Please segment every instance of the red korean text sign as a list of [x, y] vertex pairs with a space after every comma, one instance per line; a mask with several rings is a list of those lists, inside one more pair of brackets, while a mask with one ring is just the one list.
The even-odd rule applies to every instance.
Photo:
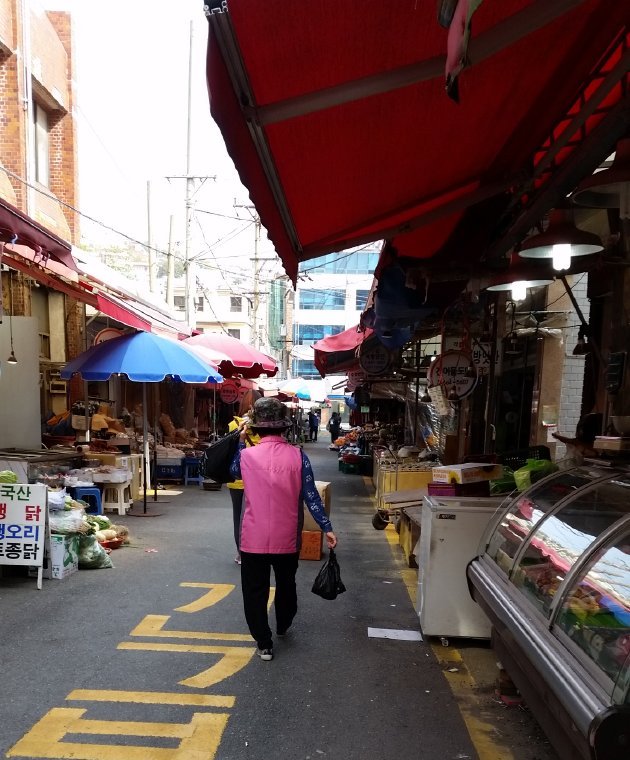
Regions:
[[47, 486], [40, 484], [22, 484], [0, 483], [0, 565], [21, 565], [39, 567], [43, 564], [47, 500]]

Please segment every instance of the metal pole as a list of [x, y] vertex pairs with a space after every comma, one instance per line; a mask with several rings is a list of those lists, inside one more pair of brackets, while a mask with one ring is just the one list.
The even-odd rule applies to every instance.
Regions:
[[417, 446], [418, 444], [418, 431], [417, 433], [418, 425], [419, 401], [419, 387], [420, 347], [420, 342], [416, 342], [415, 363], [416, 372], [415, 395], [414, 427], [413, 434], [413, 444]]
[[149, 456], [147, 409], [147, 394], [146, 383], [142, 383], [143, 407], [143, 465], [144, 469], [143, 490], [143, 512], [147, 513], [147, 481], [150, 477]]
[[259, 269], [258, 252], [260, 232], [260, 219], [256, 215], [255, 224], [254, 257], [254, 273], [253, 296], [253, 344], [256, 349], [260, 349], [260, 339], [258, 323], [258, 315], [260, 302], [259, 293]]

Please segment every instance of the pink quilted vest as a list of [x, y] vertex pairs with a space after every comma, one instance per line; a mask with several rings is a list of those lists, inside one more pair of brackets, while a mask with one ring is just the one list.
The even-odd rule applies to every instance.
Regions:
[[300, 500], [302, 471], [301, 449], [291, 445], [281, 436], [272, 435], [262, 438], [258, 445], [241, 450], [241, 470], [244, 487], [244, 507], [241, 521], [240, 548], [245, 552], [268, 554], [282, 554], [298, 552], [300, 548], [303, 519], [303, 508]]

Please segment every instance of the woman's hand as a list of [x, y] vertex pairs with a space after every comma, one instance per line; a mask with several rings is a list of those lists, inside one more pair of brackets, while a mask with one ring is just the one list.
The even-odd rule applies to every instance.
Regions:
[[336, 547], [337, 543], [337, 539], [334, 533], [335, 532], [330, 531], [325, 534], [326, 536], [327, 545], [329, 549], [333, 549]]
[[239, 426], [239, 438], [241, 442], [245, 442], [248, 430], [247, 424], [248, 423], [244, 422]]

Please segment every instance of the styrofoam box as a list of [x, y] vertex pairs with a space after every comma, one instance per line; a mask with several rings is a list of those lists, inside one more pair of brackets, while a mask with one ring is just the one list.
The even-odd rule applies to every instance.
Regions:
[[499, 464], [475, 463], [468, 463], [464, 464], [449, 465], [432, 468], [432, 477], [434, 482], [439, 483], [460, 483], [460, 484], [477, 482], [485, 480], [494, 480], [500, 478], [503, 472], [503, 467]]
[[[76, 534], [63, 535], [59, 534], [51, 534], [50, 547], [46, 540], [43, 567], [43, 577], [49, 579], [64, 579], [71, 575], [79, 569], [78, 564], [79, 538]], [[38, 569], [34, 567], [29, 567], [28, 575], [36, 578]]]

